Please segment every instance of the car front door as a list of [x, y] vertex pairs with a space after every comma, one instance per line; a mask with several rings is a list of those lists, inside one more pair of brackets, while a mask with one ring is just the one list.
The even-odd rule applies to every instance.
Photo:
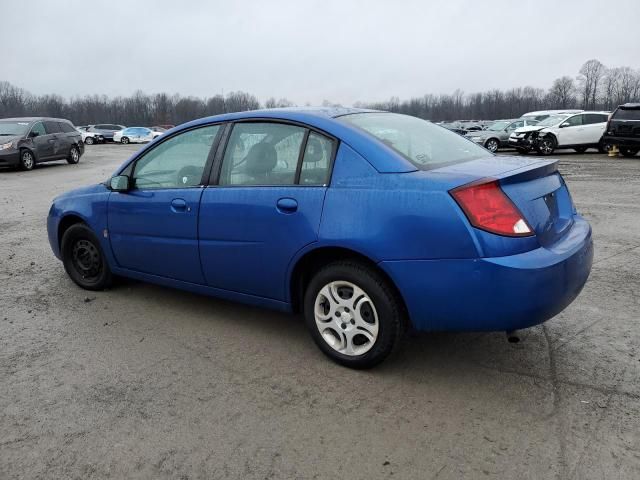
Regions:
[[200, 215], [200, 248], [203, 270], [207, 283], [213, 287], [283, 301], [288, 297], [285, 291], [286, 275], [291, 259], [305, 246], [317, 240], [318, 231], [330, 168], [337, 141], [301, 126], [267, 122], [240, 122], [233, 125], [223, 156], [215, 163], [220, 164], [218, 183], [206, 188], [203, 194]]
[[38, 160], [47, 160], [53, 158], [53, 145], [54, 141], [53, 135], [48, 134], [44, 126], [43, 122], [39, 121], [34, 124], [31, 128], [29, 135], [33, 142], [35, 153]]
[[212, 151], [218, 138], [219, 125], [210, 125], [180, 133], [163, 141], [130, 164], [122, 173], [130, 176], [131, 189], [127, 192], [112, 192], [109, 197], [108, 212], [108, 233], [113, 253], [119, 266], [129, 270], [204, 285], [198, 245], [198, 217], [205, 173], [213, 159]]
[[558, 141], [558, 146], [578, 145], [584, 143], [582, 140], [584, 131], [583, 120], [583, 115], [579, 114], [568, 118], [563, 121], [558, 129], [556, 134]]

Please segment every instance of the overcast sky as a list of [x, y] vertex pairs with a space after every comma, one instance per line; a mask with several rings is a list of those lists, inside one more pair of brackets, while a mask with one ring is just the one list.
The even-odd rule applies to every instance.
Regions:
[[556, 77], [575, 74], [586, 59], [597, 58], [608, 66], [628, 65], [640, 69], [640, 0], [534, 0], [351, 1], [347, 0], [179, 1], [0, 0], [0, 43], [3, 47], [0, 78], [37, 94], [58, 93], [67, 96], [90, 94], [127, 95], [138, 89], [149, 93], [164, 92], [206, 97], [239, 89], [255, 94], [262, 101], [269, 97], [286, 97], [299, 104], [318, 104], [324, 99], [349, 105], [357, 101], [385, 100], [392, 96], [406, 97], [432, 93], [450, 93], [458, 87], [468, 93], [490, 89], [529, 85], [547, 88]]

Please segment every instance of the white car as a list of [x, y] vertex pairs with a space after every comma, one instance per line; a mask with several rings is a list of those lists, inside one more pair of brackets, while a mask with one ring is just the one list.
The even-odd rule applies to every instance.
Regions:
[[537, 111], [529, 112], [524, 114], [519, 118], [524, 119], [528, 119], [532, 120], [541, 121], [553, 115], [570, 114], [579, 113], [584, 111], [580, 109], [565, 109], [563, 110], [551, 110]]
[[581, 113], [552, 115], [533, 126], [523, 127], [515, 130], [509, 137], [509, 146], [516, 148], [519, 152], [524, 153], [534, 149], [543, 155], [550, 155], [557, 149], [565, 149], [570, 148], [581, 154], [589, 148], [596, 148], [602, 152], [606, 152], [606, 147], [602, 139], [608, 120], [609, 112], [599, 111], [582, 111]]
[[87, 131], [87, 127], [76, 127], [76, 130], [81, 133], [82, 140], [85, 144], [90, 145], [97, 143], [104, 143], [104, 137], [100, 134], [96, 132], [91, 132]]
[[128, 127], [122, 130], [114, 132], [113, 141], [115, 142], [119, 142], [123, 144], [136, 143], [144, 143], [152, 141], [155, 138], [153, 134], [154, 132], [148, 128], [144, 127]]
[[154, 127], [149, 127], [150, 129], [153, 133], [153, 137], [154, 139], [164, 134], [167, 130], [164, 128], [156, 126], [152, 126]]

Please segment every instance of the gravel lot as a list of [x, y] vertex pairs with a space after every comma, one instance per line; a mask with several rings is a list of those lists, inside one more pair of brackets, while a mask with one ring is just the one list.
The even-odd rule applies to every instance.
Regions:
[[321, 355], [298, 318], [136, 282], [124, 282], [107, 292], [88, 293], [74, 286], [48, 248], [45, 220], [52, 197], [66, 190], [105, 179], [137, 146], [90, 145], [79, 165], [49, 164], [30, 172], [0, 171], [0, 478], [354, 478], [517, 478], [640, 479], [640, 228], [640, 157], [611, 159], [598, 154], [556, 154], [579, 210], [593, 223], [596, 253], [593, 272], [581, 296], [567, 310], [543, 326], [529, 329], [522, 343], [508, 345], [503, 334], [427, 334], [407, 338], [400, 352], [374, 371], [358, 372], [336, 366]]

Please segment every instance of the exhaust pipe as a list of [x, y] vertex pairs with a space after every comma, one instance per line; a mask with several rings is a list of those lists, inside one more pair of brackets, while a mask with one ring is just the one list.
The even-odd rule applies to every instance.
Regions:
[[520, 341], [520, 334], [518, 330], [513, 330], [511, 331], [506, 331], [506, 337], [508, 342], [513, 344], [521, 342]]

